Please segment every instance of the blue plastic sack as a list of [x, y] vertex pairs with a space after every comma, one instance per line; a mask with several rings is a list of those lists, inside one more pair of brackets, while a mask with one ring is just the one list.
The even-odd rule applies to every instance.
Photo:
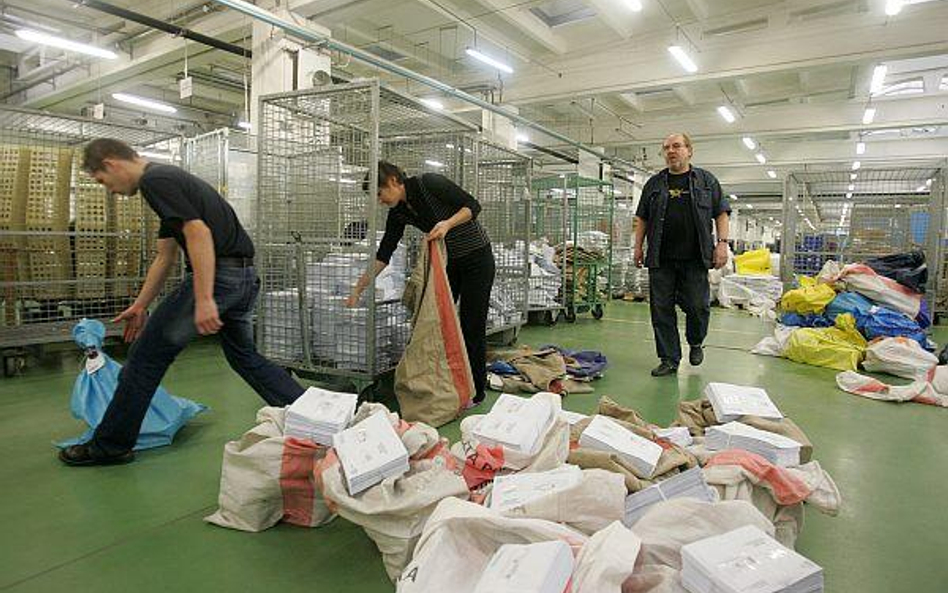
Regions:
[[569, 375], [575, 378], [597, 378], [601, 376], [608, 366], [608, 361], [605, 355], [598, 351], [582, 350], [572, 350], [559, 347], [555, 345], [544, 345], [541, 350], [553, 349], [559, 352], [566, 360], [566, 370]]
[[835, 321], [836, 316], [843, 313], [849, 313], [858, 319], [858, 315], [868, 315], [874, 304], [868, 299], [862, 295], [854, 292], [841, 292], [827, 306], [823, 314], [831, 320]]
[[923, 348], [930, 349], [926, 335], [917, 322], [900, 312], [880, 306], [873, 306], [866, 315], [856, 315], [857, 328], [869, 340], [881, 337], [905, 337], [917, 341]]
[[786, 326], [799, 327], [813, 327], [820, 328], [833, 327], [835, 323], [823, 315], [811, 314], [803, 315], [793, 312], [786, 312], [781, 316], [780, 323]]
[[926, 329], [932, 325], [932, 320], [930, 310], [926, 300], [924, 297], [921, 301], [919, 312], [915, 319], [922, 329]]
[[[72, 415], [90, 427], [79, 437], [57, 443], [60, 448], [89, 441], [113, 397], [122, 366], [113, 360], [101, 350], [106, 330], [99, 320], [82, 319], [73, 329], [73, 336], [77, 345], [87, 352], [87, 358], [101, 357], [104, 365], [90, 374], [85, 367], [79, 374], [74, 384], [70, 405]], [[207, 409], [204, 405], [186, 399], [173, 396], [159, 386], [152, 399], [134, 449], [141, 450], [170, 444], [177, 431], [194, 416]]]

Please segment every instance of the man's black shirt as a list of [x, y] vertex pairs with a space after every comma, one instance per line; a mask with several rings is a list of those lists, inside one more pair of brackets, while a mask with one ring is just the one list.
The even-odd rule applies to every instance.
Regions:
[[701, 256], [697, 241], [697, 232], [694, 220], [692, 198], [689, 179], [689, 173], [675, 174], [668, 172], [669, 195], [663, 230], [664, 240], [661, 245], [661, 261], [678, 260], [699, 260]]

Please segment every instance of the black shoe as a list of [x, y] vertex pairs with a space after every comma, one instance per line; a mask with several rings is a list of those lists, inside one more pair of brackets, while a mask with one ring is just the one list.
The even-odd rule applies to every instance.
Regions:
[[689, 361], [692, 366], [700, 366], [704, 359], [703, 347], [700, 345], [696, 346], [691, 346], [689, 353]]
[[676, 374], [678, 369], [677, 365], [673, 365], [666, 361], [662, 361], [659, 366], [651, 370], [651, 375], [654, 377], [658, 377]]
[[118, 455], [106, 456], [99, 456], [94, 454], [92, 448], [87, 444], [71, 445], [59, 451], [59, 459], [64, 463], [71, 466], [84, 466], [124, 464], [133, 461], [135, 456], [133, 451], [128, 451]]

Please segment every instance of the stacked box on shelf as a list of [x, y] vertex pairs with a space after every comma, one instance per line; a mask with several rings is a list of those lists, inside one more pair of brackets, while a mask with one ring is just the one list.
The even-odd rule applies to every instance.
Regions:
[[25, 230], [29, 233], [26, 242], [30, 286], [25, 295], [40, 300], [66, 299], [73, 296], [72, 285], [74, 278], [69, 233], [69, 222], [70, 214], [69, 193], [72, 168], [72, 149], [58, 147], [31, 147], [30, 152], [29, 176], [26, 201]]
[[105, 281], [108, 273], [109, 247], [108, 243], [109, 217], [108, 195], [105, 189], [92, 178], [81, 171], [81, 164], [78, 153], [73, 168], [74, 174], [75, 257], [76, 285], [76, 296], [80, 299], [103, 299], [106, 295], [107, 289]]
[[[26, 272], [25, 239], [21, 236], [5, 234], [21, 232], [24, 224], [30, 154], [28, 148], [11, 145], [0, 145], [0, 283], [12, 283], [17, 281]], [[0, 293], [3, 304], [3, 319], [6, 324], [13, 324], [15, 314], [16, 288], [11, 284]]]
[[134, 297], [138, 290], [139, 279], [142, 275], [142, 256], [145, 208], [141, 195], [127, 196], [116, 194], [110, 199], [110, 214], [112, 237], [110, 244], [111, 256], [109, 260], [107, 273], [113, 280], [111, 289], [113, 298]]

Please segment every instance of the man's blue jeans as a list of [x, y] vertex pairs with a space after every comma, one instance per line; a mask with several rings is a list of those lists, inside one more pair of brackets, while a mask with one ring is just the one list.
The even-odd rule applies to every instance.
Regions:
[[[142, 333], [134, 343], [120, 375], [116, 392], [90, 443], [96, 454], [109, 456], [121, 454], [133, 448], [152, 397], [168, 368], [177, 356], [197, 334], [194, 318], [195, 305], [193, 277], [189, 274], [179, 287], [161, 302], [148, 320]], [[285, 370], [270, 362], [257, 352], [253, 337], [252, 315], [260, 284], [254, 268], [222, 268], [215, 271], [214, 297], [223, 326], [219, 333], [225, 356], [230, 366], [271, 406], [285, 406], [298, 398], [304, 390]]]
[[703, 344], [708, 332], [710, 313], [710, 290], [708, 276], [708, 270], [700, 260], [662, 262], [662, 266], [649, 268], [650, 310], [657, 354], [659, 359], [677, 367], [682, 356], [677, 319], [676, 304], [686, 313], [686, 338], [690, 346], [699, 346]]

